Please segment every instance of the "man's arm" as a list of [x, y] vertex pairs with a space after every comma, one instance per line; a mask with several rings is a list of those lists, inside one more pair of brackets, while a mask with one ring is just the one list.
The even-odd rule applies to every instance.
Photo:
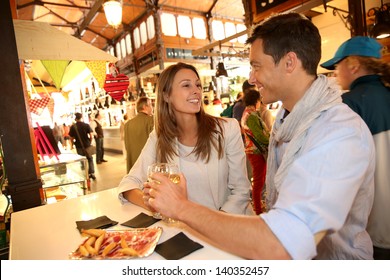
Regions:
[[263, 220], [263, 219], [257, 216], [242, 216], [229, 214], [219, 211], [212, 210], [188, 200], [186, 193], [186, 180], [182, 174], [179, 185], [171, 183], [168, 178], [160, 174], [155, 174], [153, 178], [161, 182], [161, 184], [151, 183], [146, 183], [144, 191], [145, 196], [150, 197], [149, 202], [150, 205], [165, 216], [182, 221], [205, 236], [225, 250], [245, 258], [252, 259], [292, 259], [282, 245]]

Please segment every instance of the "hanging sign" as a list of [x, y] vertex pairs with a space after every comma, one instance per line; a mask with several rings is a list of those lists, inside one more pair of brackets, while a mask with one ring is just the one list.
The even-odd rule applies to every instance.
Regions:
[[110, 74], [106, 74], [106, 77], [104, 87], [105, 91], [114, 99], [118, 101], [122, 101], [123, 95], [128, 92], [127, 91], [129, 84], [129, 79], [126, 75], [122, 74], [120, 74], [115, 66], [116, 65], [110, 64]]

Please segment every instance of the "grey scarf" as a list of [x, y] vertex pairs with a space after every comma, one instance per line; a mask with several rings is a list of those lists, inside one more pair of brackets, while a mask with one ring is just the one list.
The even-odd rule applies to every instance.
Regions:
[[[328, 78], [323, 75], [319, 75], [301, 99], [297, 102], [292, 111], [282, 123], [281, 119], [286, 110], [281, 109], [278, 113], [271, 134], [269, 148], [269, 153], [267, 163], [266, 190], [267, 193], [266, 198], [267, 210], [271, 209], [276, 202], [281, 185], [287, 174], [290, 166], [299, 155], [300, 150], [304, 143], [307, 135], [308, 130], [313, 122], [325, 111], [336, 104], [341, 103], [341, 92], [339, 88], [334, 82], [330, 82]], [[289, 143], [281, 160], [280, 166], [277, 166], [276, 153], [276, 146], [281, 142]]]

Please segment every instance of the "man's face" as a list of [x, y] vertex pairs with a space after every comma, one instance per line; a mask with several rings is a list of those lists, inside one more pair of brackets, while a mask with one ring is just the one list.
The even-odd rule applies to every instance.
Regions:
[[281, 90], [284, 84], [283, 81], [283, 73], [281, 67], [278, 65], [282, 64], [275, 65], [273, 58], [271, 56], [264, 53], [262, 41], [261, 39], [256, 39], [252, 44], [250, 50], [249, 59], [250, 57], [251, 70], [250, 77], [248, 81], [257, 87], [261, 95], [263, 103], [268, 104], [275, 102], [280, 100], [283, 101], [283, 94], [286, 94]]

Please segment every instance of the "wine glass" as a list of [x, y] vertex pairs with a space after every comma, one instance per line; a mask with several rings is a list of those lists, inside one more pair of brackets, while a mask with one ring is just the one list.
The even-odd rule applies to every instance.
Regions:
[[[164, 175], [169, 178], [172, 182], [176, 184], [180, 182], [180, 174], [179, 176], [180, 171], [178, 165], [173, 163], [153, 163], [155, 164], [151, 164], [148, 168], [148, 181], [156, 181], [151, 177], [153, 173], [160, 173]], [[172, 219], [164, 217], [159, 213], [157, 212], [153, 212], [153, 217], [157, 219], [161, 219], [168, 223], [172, 223], [176, 221]]]

